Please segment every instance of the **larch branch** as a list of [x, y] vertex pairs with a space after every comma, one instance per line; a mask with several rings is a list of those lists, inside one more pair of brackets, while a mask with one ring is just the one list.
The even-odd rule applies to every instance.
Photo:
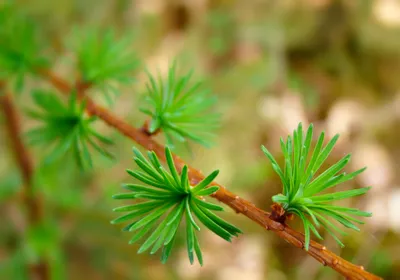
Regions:
[[[21, 138], [21, 128], [19, 115], [14, 103], [12, 95], [5, 90], [5, 84], [0, 81], [0, 106], [6, 120], [5, 125], [9, 138], [10, 145], [22, 175], [23, 181], [23, 202], [27, 212], [27, 221], [30, 226], [35, 226], [41, 223], [43, 215], [42, 214], [41, 199], [34, 193], [33, 184], [33, 161]], [[34, 264], [29, 267], [32, 279], [37, 279], [44, 280], [49, 279], [49, 268], [47, 263], [42, 258], [39, 262]]]
[[[250, 202], [236, 195], [228, 190], [222, 185], [214, 182], [214, 184], [221, 188], [212, 196], [216, 199], [232, 208], [236, 213], [240, 213], [257, 223], [266, 229], [274, 232], [283, 239], [294, 246], [302, 249], [307, 253], [322, 264], [330, 267], [348, 279], [365, 280], [376, 280], [381, 278], [364, 270], [363, 266], [358, 266], [349, 262], [330, 251], [324, 246], [314, 241], [310, 242], [309, 250], [305, 251], [304, 246], [305, 238], [303, 234], [294, 230], [287, 225], [277, 222], [270, 218], [270, 213], [263, 211]], [[130, 125], [105, 108], [96, 104], [92, 99], [86, 96], [87, 105], [86, 109], [89, 114], [97, 116], [110, 126], [116, 129], [121, 133], [143, 147], [148, 150], [154, 151], [158, 157], [165, 161], [164, 146], [158, 143], [147, 133]], [[64, 94], [69, 94], [72, 88], [69, 84], [55, 75], [51, 72], [46, 70], [39, 71], [43, 77]], [[192, 184], [196, 184], [205, 177], [198, 169], [188, 166], [190, 180]], [[182, 170], [183, 166], [187, 164], [179, 157], [174, 154], [174, 159], [177, 169]], [[78, 93], [85, 90], [91, 85], [79, 84], [77, 86]]]

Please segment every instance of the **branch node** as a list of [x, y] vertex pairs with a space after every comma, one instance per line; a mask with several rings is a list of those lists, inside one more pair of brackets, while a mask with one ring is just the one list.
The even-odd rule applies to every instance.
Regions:
[[79, 99], [83, 99], [85, 95], [85, 91], [89, 89], [92, 85], [90, 82], [85, 82], [84, 80], [80, 79], [78, 79], [75, 83], [75, 88], [77, 92], [78, 96]]
[[150, 121], [148, 120], [146, 120], [140, 129], [140, 131], [148, 136], [154, 136], [161, 132], [161, 129], [159, 128], [154, 131], [155, 132], [150, 132]]
[[282, 224], [284, 224], [286, 219], [286, 215], [284, 208], [280, 205], [282, 204], [277, 203], [273, 203], [271, 207], [272, 211], [270, 215], [270, 218], [273, 220]]

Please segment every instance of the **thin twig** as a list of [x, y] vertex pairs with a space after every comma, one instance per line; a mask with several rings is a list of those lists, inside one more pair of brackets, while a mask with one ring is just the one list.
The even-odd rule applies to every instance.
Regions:
[[[43, 216], [40, 197], [34, 192], [33, 185], [33, 162], [28, 151], [25, 146], [21, 138], [21, 131], [19, 114], [14, 104], [12, 95], [5, 91], [5, 85], [0, 80], [0, 92], [4, 93], [0, 97], [0, 106], [6, 120], [5, 124], [10, 140], [10, 145], [12, 149], [23, 178], [24, 185], [23, 194], [23, 203], [27, 211], [27, 221], [29, 225], [33, 227], [41, 223]], [[30, 274], [31, 272], [32, 279], [37, 279], [44, 280], [49, 279], [49, 268], [47, 263], [42, 258], [39, 262], [29, 266]]]
[[[304, 249], [304, 245], [305, 239], [303, 234], [294, 230], [287, 225], [277, 222], [270, 218], [270, 213], [263, 211], [250, 202], [236, 195], [228, 190], [222, 185], [214, 182], [213, 184], [221, 188], [212, 196], [233, 209], [236, 213], [240, 213], [246, 216], [266, 229], [274, 232], [280, 237], [289, 243], [299, 248]], [[148, 150], [154, 151], [158, 157], [165, 161], [164, 147], [156, 142], [153, 138], [142, 131], [130, 125], [123, 120], [119, 118], [105, 108], [96, 104], [92, 99], [86, 96], [87, 105], [86, 110], [90, 115], [94, 115], [100, 118], [110, 126], [114, 128], [135, 142]], [[330, 251], [324, 246], [314, 241], [310, 242], [309, 251], [304, 251], [325, 266], [329, 266], [348, 279], [367, 280], [376, 280], [381, 278], [364, 270], [362, 266], [355, 265], [347, 261]], [[41, 71], [42, 76], [48, 80], [54, 86], [64, 94], [69, 94], [71, 88], [65, 81], [48, 71]], [[196, 184], [204, 178], [204, 175], [198, 170], [192, 167], [188, 166], [191, 184]], [[177, 169], [182, 170], [183, 166], [187, 165], [179, 156], [174, 155], [174, 159]], [[89, 85], [80, 86], [78, 83], [78, 91], [84, 91]]]

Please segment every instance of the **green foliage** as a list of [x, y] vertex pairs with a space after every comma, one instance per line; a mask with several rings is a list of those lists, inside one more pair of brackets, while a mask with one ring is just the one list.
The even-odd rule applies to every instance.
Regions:
[[113, 31], [109, 30], [105, 32], [90, 30], [86, 30], [83, 32], [78, 32], [76, 35], [73, 48], [78, 60], [78, 67], [81, 73], [83, 81], [91, 84], [101, 89], [108, 100], [111, 101], [111, 94], [118, 92], [115, 86], [117, 83], [124, 84], [129, 84], [135, 80], [132, 77], [132, 72], [138, 67], [139, 62], [131, 47], [131, 40], [128, 36], [121, 39], [116, 39]]
[[[27, 259], [26, 254], [24, 251], [24, 248], [16, 248], [11, 254], [10, 253], [6, 259], [5, 257], [0, 264], [0, 278], [3, 279], [13, 279], [24, 280], [29, 279], [28, 271], [26, 268]], [[12, 278], [10, 277], [12, 274]]]
[[112, 155], [100, 146], [97, 142], [105, 144], [112, 144], [111, 140], [103, 136], [94, 130], [92, 123], [97, 119], [94, 117], [86, 117], [84, 111], [85, 107], [84, 103], [78, 104], [75, 92], [71, 94], [67, 106], [54, 94], [40, 91], [36, 91], [32, 95], [36, 104], [41, 110], [39, 111], [29, 111], [28, 114], [33, 118], [40, 121], [42, 125], [28, 132], [27, 136], [31, 144], [39, 144], [47, 147], [51, 145], [55, 146], [44, 162], [50, 163], [59, 158], [69, 151], [72, 151], [79, 166], [83, 169], [88, 167], [92, 167], [92, 160], [88, 147], [90, 146], [106, 157], [112, 158]]
[[48, 65], [48, 61], [41, 56], [43, 46], [40, 43], [34, 24], [23, 15], [17, 12], [11, 4], [3, 4], [0, 8], [0, 77], [2, 79], [13, 77], [15, 80], [15, 89], [18, 93], [22, 89], [24, 82], [25, 76], [27, 73], [31, 73], [40, 68], [46, 67]]
[[195, 186], [190, 185], [187, 165], [183, 168], [180, 176], [176, 170], [170, 150], [166, 147], [165, 154], [168, 164], [169, 172], [162, 166], [154, 152], [148, 152], [148, 160], [134, 147], [135, 161], [142, 171], [126, 170], [130, 175], [148, 185], [126, 184], [122, 186], [132, 192], [113, 195], [114, 199], [140, 199], [146, 200], [139, 203], [115, 208], [115, 212], [129, 212], [112, 221], [113, 224], [134, 220], [125, 227], [124, 231], [136, 231], [129, 243], [135, 243], [149, 232], [149, 235], [139, 249], [138, 254], [150, 249], [150, 253], [154, 254], [163, 246], [161, 259], [164, 264], [170, 255], [179, 225], [185, 215], [186, 225], [187, 251], [190, 261], [193, 265], [195, 253], [200, 264], [203, 264], [202, 254], [196, 233], [200, 228], [195, 218], [220, 237], [230, 242], [232, 237], [242, 233], [239, 229], [215, 215], [212, 211], [222, 211], [223, 207], [204, 201], [203, 197], [213, 194], [218, 190], [218, 186], [210, 186], [217, 175], [218, 171], [213, 172]]
[[308, 250], [310, 239], [310, 229], [318, 238], [322, 239], [316, 228], [320, 226], [324, 227], [328, 233], [332, 235], [339, 245], [344, 246], [342, 242], [334, 234], [333, 230], [343, 233], [339, 228], [326, 218], [331, 218], [346, 227], [359, 231], [359, 229], [354, 223], [364, 224], [363, 222], [351, 216], [371, 217], [371, 213], [362, 211], [352, 208], [331, 205], [330, 202], [336, 201], [364, 194], [371, 188], [367, 187], [357, 189], [323, 194], [318, 194], [321, 192], [352, 179], [367, 168], [364, 168], [348, 174], [344, 173], [338, 174], [347, 164], [350, 160], [350, 155], [347, 155], [339, 161], [317, 176], [316, 175], [318, 171], [331, 152], [339, 136], [338, 134], [330, 140], [323, 149], [324, 133], [322, 132], [313, 151], [312, 152], [311, 145], [313, 134], [313, 125], [310, 125], [304, 136], [301, 122], [296, 130], [294, 130], [293, 137], [288, 136], [286, 143], [281, 137], [281, 147], [285, 160], [283, 171], [269, 151], [262, 145], [262, 149], [265, 154], [272, 163], [273, 168], [280, 177], [283, 185], [283, 193], [276, 195], [272, 198], [274, 202], [281, 203], [287, 213], [292, 213], [299, 216], [303, 222], [305, 234], [305, 249]]
[[20, 174], [16, 171], [12, 171], [7, 171], [6, 175], [2, 176], [2, 180], [0, 182], [0, 203], [4, 202], [10, 199], [17, 194], [20, 190], [22, 183]]
[[168, 145], [173, 146], [173, 140], [174, 138], [181, 142], [185, 142], [188, 139], [195, 141], [205, 146], [210, 146], [214, 136], [212, 132], [219, 126], [219, 115], [213, 112], [213, 107], [217, 98], [209, 96], [208, 92], [201, 89], [201, 81], [190, 86], [189, 81], [192, 75], [192, 72], [180, 77], [176, 75], [176, 64], [174, 63], [169, 69], [168, 78], [163, 81], [159, 74], [158, 81], [149, 73], [149, 78], [150, 82], [147, 87], [146, 105], [140, 110], [151, 117], [150, 130], [151, 133], [161, 129], [166, 137]]

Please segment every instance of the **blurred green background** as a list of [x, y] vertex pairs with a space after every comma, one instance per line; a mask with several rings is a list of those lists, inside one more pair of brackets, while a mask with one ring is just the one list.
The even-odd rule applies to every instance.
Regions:
[[[194, 69], [196, 77], [204, 78], [208, 87], [219, 98], [218, 109], [224, 116], [216, 145], [211, 150], [191, 144], [191, 152], [180, 146], [176, 152], [188, 162], [206, 173], [220, 168], [218, 181], [234, 192], [268, 211], [271, 204], [271, 196], [281, 191], [280, 181], [260, 149], [260, 145], [266, 145], [275, 155], [279, 155], [279, 137], [288, 135], [301, 121], [306, 125], [313, 122], [318, 132], [325, 130], [330, 137], [339, 132], [342, 137], [327, 163], [336, 161], [346, 153], [352, 153], [351, 170], [369, 166], [352, 184], [336, 187], [374, 186], [368, 194], [345, 203], [373, 213], [360, 233], [354, 232], [343, 238], [346, 247], [342, 249], [328, 235], [323, 244], [339, 255], [386, 279], [400, 279], [400, 178], [399, 171], [400, 144], [400, 0], [254, 0], [250, 1], [206, 0], [107, 0], [67, 0], [16, 1], [35, 21], [47, 39], [48, 55], [53, 58], [54, 71], [69, 81], [73, 81], [77, 75], [74, 59], [68, 48], [68, 39], [74, 27], [115, 28], [120, 34], [131, 33], [134, 39], [132, 45], [142, 62], [135, 85], [123, 88], [110, 109], [136, 127], [142, 125], [146, 118], [137, 110], [145, 89], [145, 69], [166, 73], [169, 63], [177, 57], [180, 69]], [[205, 260], [204, 267], [189, 264], [186, 256], [184, 238], [179, 239], [168, 263], [162, 266], [158, 256], [136, 255], [138, 245], [128, 245], [130, 235], [108, 222], [117, 216], [110, 209], [120, 205], [110, 197], [121, 191], [120, 184], [131, 180], [125, 172], [125, 168], [134, 168], [131, 149], [134, 143], [102, 123], [98, 125], [100, 131], [114, 140], [115, 162], [97, 157], [93, 171], [83, 173], [76, 168], [70, 157], [50, 166], [42, 164], [43, 150], [31, 147], [36, 167], [35, 186], [43, 195], [46, 217], [46, 225], [34, 231], [27, 229], [20, 195], [21, 179], [4, 130], [4, 119], [1, 114], [0, 166], [0, 279], [28, 279], [25, 262], [35, 262], [40, 254], [47, 258], [51, 266], [53, 279], [271, 279], [342, 279], [338, 273], [321, 265], [306, 254], [229, 209], [222, 216], [243, 229], [244, 234], [230, 244], [205, 230], [199, 234]], [[33, 104], [28, 92], [35, 88], [52, 88], [41, 80], [30, 79], [24, 93], [16, 97], [21, 111]], [[22, 122], [25, 131], [35, 124], [25, 115]], [[290, 224], [298, 230], [303, 230], [296, 220]], [[94, 90], [92, 96], [104, 103]]]

